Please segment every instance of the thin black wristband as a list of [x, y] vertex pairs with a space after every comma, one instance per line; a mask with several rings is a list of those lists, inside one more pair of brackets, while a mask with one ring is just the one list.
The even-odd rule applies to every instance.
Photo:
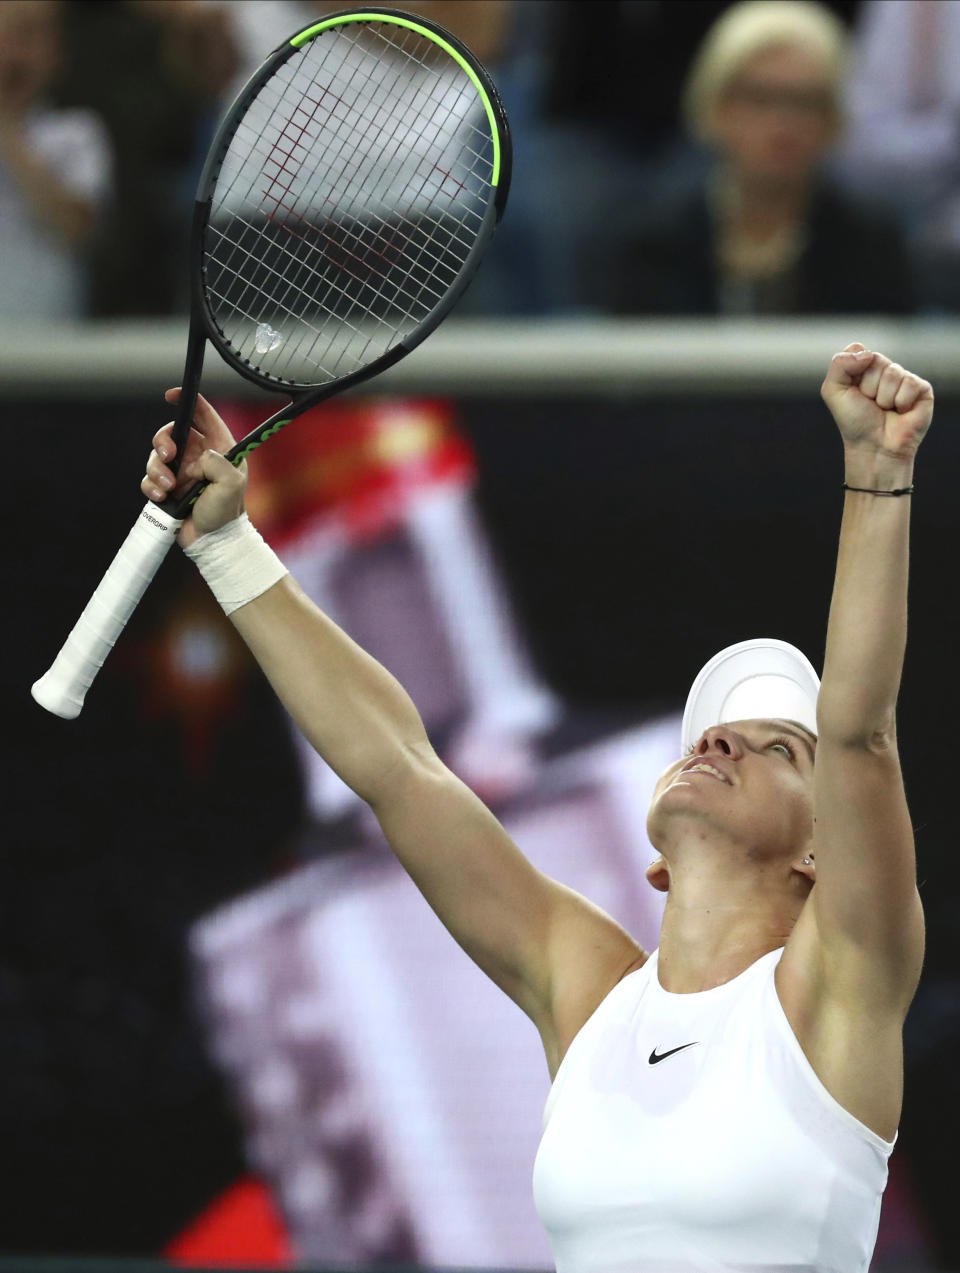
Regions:
[[891, 490], [880, 490], [869, 488], [856, 488], [843, 483], [844, 490], [873, 494], [883, 496], [898, 496], [909, 495], [914, 492], [914, 486]]

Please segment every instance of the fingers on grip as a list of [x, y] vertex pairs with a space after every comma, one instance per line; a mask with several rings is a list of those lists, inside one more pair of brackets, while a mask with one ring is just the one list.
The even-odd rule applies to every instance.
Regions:
[[[196, 397], [193, 415], [193, 429], [190, 434], [201, 440], [208, 437], [212, 439], [213, 444], [225, 450], [233, 445], [233, 438], [223, 419], [210, 402], [198, 393]], [[167, 403], [176, 404], [182, 395], [180, 387], [167, 390], [164, 396]]]
[[208, 449], [201, 455], [200, 465], [203, 477], [212, 483], [222, 484], [225, 489], [244, 491], [247, 481], [247, 467], [244, 461], [237, 467], [216, 450]]
[[141, 489], [143, 494], [157, 502], [162, 501], [170, 490], [175, 486], [176, 478], [164, 460], [158, 452], [172, 452], [172, 447], [168, 446], [164, 447], [159, 434], [155, 440], [155, 449], [151, 452], [147, 462], [146, 473], [141, 483]]

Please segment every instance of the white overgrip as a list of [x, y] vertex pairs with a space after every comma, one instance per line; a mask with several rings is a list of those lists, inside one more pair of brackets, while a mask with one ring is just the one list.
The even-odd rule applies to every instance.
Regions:
[[66, 719], [76, 718], [82, 709], [86, 693], [171, 546], [182, 521], [172, 517], [154, 503], [148, 501], [50, 668], [32, 687], [33, 698], [45, 709]]

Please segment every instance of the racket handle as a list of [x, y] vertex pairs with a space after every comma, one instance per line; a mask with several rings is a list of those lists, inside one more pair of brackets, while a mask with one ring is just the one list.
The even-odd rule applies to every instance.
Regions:
[[49, 670], [32, 687], [32, 697], [45, 709], [66, 719], [75, 719], [82, 709], [86, 693], [168, 551], [182, 522], [152, 502], [148, 502], [113, 560]]

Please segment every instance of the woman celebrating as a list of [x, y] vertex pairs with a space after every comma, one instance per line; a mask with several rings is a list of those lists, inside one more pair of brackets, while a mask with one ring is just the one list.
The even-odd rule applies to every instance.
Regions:
[[203, 476], [210, 482], [179, 536], [293, 717], [325, 761], [372, 807], [391, 847], [454, 938], [537, 1025], [553, 1080], [535, 1172], [535, 1197], [561, 1273], [664, 1273], [721, 1270], [851, 1273], [868, 1268], [902, 1100], [902, 1025], [920, 975], [924, 935], [912, 836], [897, 752], [895, 709], [905, 647], [909, 509], [914, 456], [932, 417], [932, 387], [887, 358], [853, 343], [833, 358], [821, 390], [843, 439], [846, 470], [844, 508], [822, 686], [800, 652], [779, 641], [747, 642], [715, 656], [693, 684], [683, 725], [689, 752], [667, 768], [654, 789], [647, 830], [659, 854], [647, 876], [667, 897], [658, 949], [649, 956], [609, 915], [530, 865], [483, 804], [437, 759], [407, 693], [308, 600], [243, 514], [244, 477], [221, 456], [233, 441], [217, 414], [201, 399], [179, 478], [173, 478], [170, 426], [158, 432], [142, 487], [156, 501]]

